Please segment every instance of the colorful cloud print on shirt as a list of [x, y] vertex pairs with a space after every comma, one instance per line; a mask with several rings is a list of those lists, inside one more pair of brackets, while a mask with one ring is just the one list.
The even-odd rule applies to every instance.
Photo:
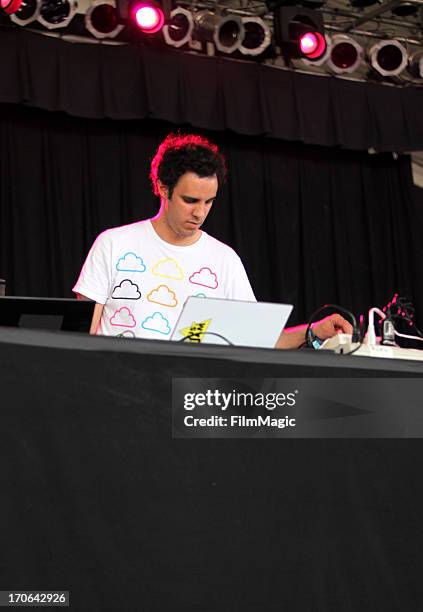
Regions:
[[217, 277], [215, 273], [211, 271], [211, 269], [207, 267], [203, 267], [198, 271], [194, 272], [189, 278], [190, 283], [199, 285], [213, 289], [217, 289], [218, 285]]
[[164, 258], [166, 259], [159, 260], [154, 266], [152, 270], [152, 274], [162, 277], [174, 280], [183, 280], [184, 276], [183, 270], [175, 260], [171, 258]]
[[161, 314], [161, 313], [156, 311], [152, 315], [148, 317], [142, 322], [141, 326], [145, 329], [151, 331], [157, 332], [161, 334], [166, 335], [170, 334], [171, 330], [168, 319]]
[[116, 265], [116, 271], [135, 272], [145, 272], [146, 268], [142, 258], [138, 256], [132, 252], [127, 252], [124, 256], [119, 259]]
[[131, 328], [136, 327], [136, 321], [133, 315], [128, 307], [123, 307], [116, 311], [115, 311], [114, 315], [110, 318], [111, 325], [116, 326]]
[[114, 288], [111, 298], [115, 299], [136, 300], [141, 299], [141, 293], [137, 284], [128, 279], [123, 279], [121, 283]]
[[170, 307], [174, 307], [178, 304], [178, 300], [176, 298], [176, 294], [170, 289], [165, 285], [159, 285], [157, 288], [152, 290], [147, 296], [147, 300], [151, 302]]

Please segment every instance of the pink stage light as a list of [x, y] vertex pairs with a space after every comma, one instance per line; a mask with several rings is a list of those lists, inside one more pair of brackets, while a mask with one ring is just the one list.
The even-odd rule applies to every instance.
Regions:
[[139, 28], [144, 32], [150, 34], [156, 33], [162, 29], [165, 20], [163, 11], [157, 6], [150, 4], [143, 3], [135, 5], [133, 12], [135, 20]]
[[23, 2], [23, 0], [0, 0], [0, 6], [3, 11], [8, 14], [13, 14], [17, 12], [21, 6]]
[[307, 32], [302, 34], [299, 41], [299, 45], [301, 53], [308, 59], [318, 59], [325, 53], [327, 46], [326, 41], [323, 35], [318, 32]]
[[308, 55], [315, 52], [318, 47], [318, 39], [314, 33], [308, 32], [301, 37], [300, 42], [300, 49], [303, 54]]

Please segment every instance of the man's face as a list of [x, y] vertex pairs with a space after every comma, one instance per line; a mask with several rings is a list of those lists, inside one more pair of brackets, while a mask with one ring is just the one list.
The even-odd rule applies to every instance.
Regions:
[[165, 209], [166, 222], [175, 233], [179, 236], [188, 238], [195, 237], [206, 218], [211, 208], [212, 203], [217, 194], [218, 186], [218, 181], [216, 175], [208, 177], [200, 177], [196, 174], [192, 172], [188, 172], [180, 177], [174, 188], [171, 198], [168, 200], [168, 189], [164, 186], [160, 186], [160, 193], [166, 202]]

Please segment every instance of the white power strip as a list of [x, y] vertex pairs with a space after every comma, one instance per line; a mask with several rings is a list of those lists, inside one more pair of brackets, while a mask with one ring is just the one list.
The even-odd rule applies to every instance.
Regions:
[[[353, 353], [353, 356], [361, 356], [385, 358], [416, 360], [423, 361], [423, 350], [411, 349], [406, 349], [398, 347], [386, 346], [378, 344], [374, 346], [363, 344], [360, 348]], [[346, 354], [354, 350], [360, 343], [352, 343], [352, 336], [349, 334], [338, 334], [324, 341], [319, 350], [329, 350], [339, 354]]]

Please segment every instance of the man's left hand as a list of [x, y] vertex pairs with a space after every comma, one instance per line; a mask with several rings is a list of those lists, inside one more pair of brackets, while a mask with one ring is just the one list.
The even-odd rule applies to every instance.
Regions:
[[352, 334], [353, 330], [352, 325], [339, 314], [335, 313], [313, 324], [312, 329], [315, 335], [321, 340], [325, 340], [339, 333]]

